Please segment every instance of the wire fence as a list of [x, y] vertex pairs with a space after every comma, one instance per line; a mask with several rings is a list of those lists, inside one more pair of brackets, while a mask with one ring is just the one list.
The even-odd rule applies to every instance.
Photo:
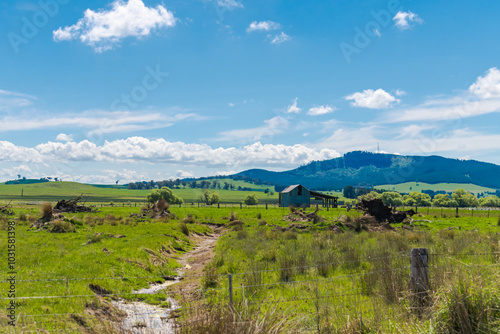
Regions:
[[[278, 306], [280, 311], [293, 316], [301, 325], [302, 331], [320, 332], [332, 324], [346, 324], [354, 318], [362, 318], [366, 323], [378, 321], [380, 317], [400, 316], [404, 313], [414, 316], [429, 310], [430, 304], [424, 299], [438, 293], [453, 283], [465, 281], [479, 287], [487, 287], [500, 279], [500, 253], [492, 251], [484, 253], [453, 253], [439, 252], [422, 255], [403, 254], [395, 256], [373, 257], [341, 262], [325, 262], [307, 266], [282, 266], [272, 269], [248, 271], [225, 274], [207, 272], [202, 275], [183, 275], [184, 280], [202, 280], [201, 286], [176, 289], [174, 285], [167, 285], [163, 290], [118, 292], [114, 289], [120, 281], [139, 280], [152, 283], [166, 278], [159, 276], [133, 277], [45, 277], [41, 278], [21, 277], [16, 278], [18, 292], [14, 298], [3, 292], [0, 297], [0, 304], [5, 311], [14, 302], [16, 306], [15, 327], [9, 326], [9, 312], [0, 314], [0, 333], [79, 333], [91, 328], [98, 328], [101, 333], [176, 333], [184, 331], [180, 324], [189, 328], [214, 319], [207, 316], [217, 306], [235, 310], [250, 309], [260, 313]], [[8, 285], [12, 282], [7, 279], [0, 282], [3, 291], [8, 291]], [[418, 287], [417, 280], [428, 283]], [[379, 314], [382, 306], [386, 315]], [[254, 321], [249, 318], [237, 321]], [[52, 312], [63, 308], [64, 312]], [[178, 315], [184, 316], [179, 322]]]

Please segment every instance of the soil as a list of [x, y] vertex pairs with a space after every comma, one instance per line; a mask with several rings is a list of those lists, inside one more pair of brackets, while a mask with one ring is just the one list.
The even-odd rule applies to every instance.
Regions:
[[193, 242], [197, 245], [194, 249], [180, 256], [176, 261], [183, 266], [178, 272], [181, 279], [179, 283], [169, 286], [169, 290], [181, 296], [183, 300], [190, 302], [199, 299], [199, 297], [195, 291], [200, 287], [204, 267], [213, 259], [215, 246], [219, 238], [225, 230], [223, 227], [218, 227], [213, 230], [212, 234], [206, 235], [198, 235], [192, 238]]

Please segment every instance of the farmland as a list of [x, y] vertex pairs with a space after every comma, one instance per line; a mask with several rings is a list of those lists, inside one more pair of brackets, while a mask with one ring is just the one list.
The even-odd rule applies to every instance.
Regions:
[[[0, 246], [5, 248], [9, 223], [15, 223], [16, 239], [16, 287], [18, 327], [24, 331], [45, 330], [49, 332], [88, 333], [115, 333], [125, 314], [115, 303], [132, 303], [144, 311], [144, 303], [160, 310], [169, 310], [174, 303], [181, 307], [175, 313], [182, 333], [211, 332], [210, 328], [225, 328], [228, 333], [246, 330], [234, 324], [262, 325], [262, 333], [277, 332], [355, 333], [362, 332], [399, 333], [446, 333], [455, 320], [454, 305], [488, 309], [494, 310], [478, 316], [482, 333], [498, 330], [498, 288], [498, 264], [500, 260], [500, 211], [460, 210], [457, 218], [455, 209], [421, 208], [411, 227], [396, 223], [392, 229], [376, 229], [357, 221], [362, 213], [338, 208], [319, 211], [317, 221], [290, 223], [282, 218], [291, 214], [289, 208], [235, 206], [231, 207], [170, 206], [170, 216], [159, 218], [138, 216], [142, 208], [133, 206], [99, 207], [96, 213], [64, 213], [64, 226], [69, 227], [68, 233], [50, 233], [48, 229], [30, 229], [31, 224], [42, 216], [42, 205], [25, 205], [23, 199], [13, 203], [14, 216], [2, 216], [0, 220]], [[136, 200], [141, 204], [147, 191], [92, 187], [62, 182], [53, 191], [24, 185], [32, 194], [30, 200], [37, 201], [37, 194], [47, 193], [45, 200], [55, 200], [61, 193], [66, 198], [84, 193], [92, 201], [103, 199], [117, 203]], [[429, 303], [415, 307], [412, 293], [408, 286], [410, 249], [418, 247], [429, 248], [431, 256]], [[207, 235], [213, 235], [216, 228], [223, 232], [203, 271], [194, 272], [180, 260], [194, 252]], [[153, 293], [136, 293], [141, 289], [168, 282], [182, 266], [184, 280]], [[230, 295], [239, 320], [228, 324]], [[224, 198], [240, 201], [248, 192], [233, 191]], [[1, 332], [8, 332], [7, 321], [3, 313], [0, 317]], [[1, 273], [8, 273], [7, 261], [2, 261]], [[2, 280], [0, 289], [6, 292], [10, 283]], [[2, 298], [0, 308], [6, 309], [8, 300]], [[200, 322], [191, 322], [193, 318], [205, 319]], [[2, 192], [4, 202], [10, 195]], [[228, 289], [231, 276], [232, 295]]]

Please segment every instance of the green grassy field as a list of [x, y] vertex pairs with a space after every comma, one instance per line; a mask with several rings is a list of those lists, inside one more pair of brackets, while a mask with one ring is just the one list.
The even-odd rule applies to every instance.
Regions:
[[409, 193], [414, 191], [419, 192], [423, 190], [441, 191], [452, 192], [460, 188], [472, 193], [476, 194], [486, 192], [494, 192], [497, 190], [490, 188], [488, 188], [472, 184], [443, 183], [434, 184], [430, 184], [418, 182], [408, 182], [395, 185], [383, 185], [375, 186], [376, 189], [381, 189], [391, 191], [396, 191], [402, 193]]
[[[122, 298], [163, 305], [169, 293], [161, 292], [147, 296], [130, 294], [135, 290], [174, 275], [178, 256], [193, 248], [193, 242], [182, 231], [180, 222], [190, 214], [196, 222], [187, 225], [191, 234], [210, 232], [208, 224], [229, 224], [231, 215], [243, 223], [229, 228], [215, 248], [216, 256], [206, 269], [201, 288], [195, 289], [202, 298], [199, 303], [223, 307], [228, 303], [228, 274], [234, 274], [234, 304], [241, 314], [257, 314], [271, 310], [278, 319], [288, 319], [299, 328], [298, 332], [312, 331], [354, 333], [346, 329], [363, 319], [367, 332], [392, 333], [428, 333], [438, 311], [452, 281], [459, 284], [458, 272], [466, 282], [498, 294], [498, 289], [487, 285], [497, 281], [500, 246], [500, 211], [479, 211], [461, 210], [456, 218], [454, 209], [421, 209], [415, 218], [414, 231], [406, 231], [397, 223], [394, 231], [378, 232], [358, 232], [346, 226], [350, 224], [355, 228], [354, 219], [361, 216], [360, 212], [338, 208], [318, 212], [325, 222], [303, 223], [308, 229], [281, 231], [273, 226], [286, 227], [290, 224], [282, 219], [291, 212], [287, 208], [243, 207], [225, 208], [170, 207], [176, 218], [156, 220], [129, 217], [141, 209], [134, 207], [106, 207], [95, 213], [65, 214], [75, 227], [75, 233], [53, 233], [28, 229], [32, 221], [40, 217], [40, 207], [14, 204], [15, 217], [0, 217], [0, 248], [6, 248], [8, 222], [16, 221], [16, 292], [19, 297], [52, 297], [20, 300], [17, 309], [22, 315], [24, 330], [46, 329], [51, 330], [63, 328], [75, 333], [83, 331], [106, 333], [104, 326], [109, 317], [101, 317], [112, 299], [96, 297], [88, 284], [95, 284]], [[428, 247], [433, 254], [432, 293], [437, 308], [428, 308], [429, 314], [419, 320], [412, 315], [407, 293], [407, 272], [392, 269], [407, 268], [409, 250], [414, 247]], [[187, 303], [181, 311], [181, 321], [188, 329], [193, 316]], [[337, 234], [330, 229], [334, 221], [345, 229], [345, 233]], [[0, 313], [0, 332], [6, 332], [6, 318]], [[1, 262], [0, 269], [3, 278], [8, 271], [6, 260]], [[0, 285], [1, 291], [7, 291], [8, 284], [4, 281]], [[5, 309], [8, 301], [1, 298], [0, 308]], [[33, 321], [38, 316], [51, 322]], [[445, 230], [450, 227], [460, 227], [460, 230]], [[198, 328], [191, 333], [206, 331]]]
[[[91, 203], [107, 203], [144, 202], [150, 190], [137, 190], [119, 189], [107, 187], [100, 187], [71, 182], [47, 182], [47, 183], [23, 185], [0, 185], [0, 200], [5, 201], [40, 202], [56, 202], [62, 199], [67, 199], [76, 197], [83, 194], [83, 201]], [[272, 196], [263, 192], [264, 188], [258, 188], [262, 191], [247, 191], [215, 190], [221, 196], [221, 202], [237, 203], [241, 202], [249, 195], [256, 193], [261, 203], [270, 202], [276, 202], [278, 198], [278, 194], [274, 193]], [[187, 188], [185, 189], [174, 189], [174, 193], [185, 201], [185, 203], [195, 203], [199, 202], [199, 198], [203, 193], [203, 189], [195, 189]], [[249, 186], [252, 184], [246, 183], [239, 183], [243, 185]]]

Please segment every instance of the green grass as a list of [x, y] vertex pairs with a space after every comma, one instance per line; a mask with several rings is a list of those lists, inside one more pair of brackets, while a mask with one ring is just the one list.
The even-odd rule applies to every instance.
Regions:
[[[83, 201], [91, 203], [125, 203], [129, 202], [134, 203], [144, 203], [147, 195], [151, 190], [137, 190], [119, 189], [107, 187], [87, 185], [73, 182], [48, 182], [48, 183], [21, 185], [0, 185], [0, 200], [6, 201], [41, 202], [45, 201], [54, 202], [64, 199], [73, 198], [83, 194]], [[221, 196], [221, 202], [231, 202], [238, 203], [243, 201], [246, 197], [256, 191], [243, 191], [215, 190]], [[199, 202], [199, 197], [203, 194], [203, 189], [195, 189], [187, 188], [185, 189], [174, 189], [174, 193], [184, 199], [185, 203], [195, 203]], [[263, 188], [257, 194], [261, 203], [270, 202], [277, 202], [278, 194], [270, 195], [263, 193]]]
[[409, 182], [393, 185], [383, 185], [375, 186], [376, 189], [381, 189], [391, 191], [396, 191], [402, 193], [409, 193], [415, 191], [420, 192], [423, 190], [441, 191], [452, 192], [460, 188], [472, 193], [476, 194], [484, 192], [494, 192], [497, 190], [490, 188], [484, 187], [472, 184], [443, 183], [434, 184], [430, 184], [419, 182]]
[[[499, 236], [499, 211], [485, 212], [461, 210], [457, 219], [454, 209], [420, 208], [415, 220], [429, 220], [414, 223], [416, 231], [404, 231], [396, 224], [396, 232], [334, 234], [329, 229], [331, 222], [359, 217], [361, 213], [354, 210], [334, 209], [320, 211], [319, 215], [326, 219], [326, 223], [311, 224], [307, 232], [279, 231], [260, 222], [286, 227], [289, 223], [281, 219], [290, 212], [288, 208], [240, 207], [170, 207], [178, 218], [167, 221], [135, 220], [128, 217], [133, 213], [139, 213], [140, 207], [104, 207], [97, 213], [65, 214], [76, 223], [76, 233], [58, 234], [29, 230], [30, 221], [41, 216], [39, 206], [14, 205], [15, 217], [0, 218], [0, 247], [5, 248], [7, 237], [5, 221], [17, 219], [16, 238], [17, 296], [92, 296], [89, 283], [96, 284], [125, 298], [160, 304], [165, 302], [166, 294], [132, 297], [129, 293], [155, 282], [162, 282], [164, 276], [171, 276], [178, 265], [175, 258], [192, 248], [193, 244], [183, 231], [181, 221], [189, 215], [200, 224], [187, 224], [190, 235], [210, 231], [204, 224], [229, 224], [231, 216], [244, 223], [230, 227], [231, 231], [220, 239], [216, 247], [216, 256], [210, 265], [212, 272], [223, 276], [209, 276], [202, 293], [206, 302], [227, 304], [227, 274], [234, 273], [234, 297], [236, 305], [258, 305], [263, 312], [278, 304], [277, 314], [301, 316], [297, 321], [306, 329], [315, 329], [318, 325], [327, 333], [327, 327], [344, 328], [362, 315], [364, 323], [374, 331], [385, 333], [401, 332], [418, 333], [429, 326], [430, 318], [409, 321], [406, 293], [407, 271], [392, 275], [370, 275], [365, 272], [386, 272], [388, 268], [403, 268], [408, 266], [408, 254], [412, 247], [429, 247], [432, 254], [444, 254], [433, 258], [433, 265], [442, 269], [432, 271], [433, 295], [445, 292], [444, 278], [456, 280], [456, 271], [463, 272], [467, 279], [478, 286], [483, 286], [477, 275], [481, 274], [485, 281], [497, 282], [491, 270], [497, 270], [498, 258], [493, 254], [500, 251]], [[82, 313], [97, 300], [93, 297], [20, 300], [17, 313], [32, 315]], [[57, 326], [77, 332], [81, 329], [76, 320], [68, 316], [57, 317]], [[85, 318], [91, 328], [98, 328], [98, 318], [87, 314]], [[483, 257], [468, 256], [457, 259], [445, 254], [487, 254]], [[7, 273], [6, 261], [0, 261], [0, 272]], [[389, 257], [391, 262], [378, 262], [373, 259]], [[56, 324], [46, 324], [38, 328], [53, 329]], [[474, 272], [476, 264], [489, 265]], [[461, 230], [444, 230], [451, 226], [460, 226]], [[7, 300], [0, 300], [0, 308], [5, 309]], [[0, 333], [6, 319], [0, 317]], [[6, 290], [6, 283], [0, 283], [1, 292]], [[25, 330], [35, 330], [32, 322]], [[126, 238], [113, 238], [120, 233]]]

